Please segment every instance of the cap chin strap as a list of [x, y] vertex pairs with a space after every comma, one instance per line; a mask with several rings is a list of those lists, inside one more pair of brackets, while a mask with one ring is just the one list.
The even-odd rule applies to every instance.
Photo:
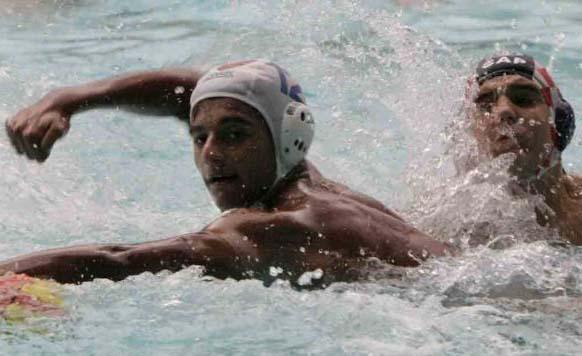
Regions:
[[265, 208], [265, 204], [264, 202], [274, 195], [275, 191], [279, 188], [281, 183], [286, 179], [294, 174], [300, 164], [298, 164], [289, 171], [285, 176], [276, 178], [268, 190], [266, 190], [264, 194], [258, 199], [249, 206], [255, 208]]
[[295, 101], [291, 101], [284, 110], [279, 135], [273, 134], [273, 141], [279, 139], [275, 146], [276, 172], [276, 176], [272, 184], [260, 198], [252, 206], [262, 205], [264, 200], [273, 194], [273, 192], [286, 177], [296, 168], [299, 163], [303, 161], [311, 145], [314, 134], [314, 122], [313, 115], [307, 105]]

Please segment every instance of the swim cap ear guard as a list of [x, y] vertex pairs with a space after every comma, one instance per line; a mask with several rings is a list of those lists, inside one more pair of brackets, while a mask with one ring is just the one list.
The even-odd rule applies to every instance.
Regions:
[[305, 104], [299, 102], [291, 101], [287, 106], [284, 113], [281, 128], [281, 141], [282, 153], [280, 159], [283, 161], [281, 166], [292, 167], [299, 163], [305, 156], [312, 142], [314, 134], [314, 120], [310, 110]]
[[508, 75], [512, 74], [522, 76], [528, 79], [536, 81], [542, 88], [546, 104], [552, 109], [555, 129], [556, 129], [555, 144], [560, 152], [564, 150], [570, 142], [573, 136], [575, 129], [575, 116], [574, 111], [570, 104], [565, 100], [556, 84], [546, 68], [536, 61], [530, 56], [523, 54], [508, 54], [506, 55], [496, 55], [492, 57], [485, 58], [480, 61], [476, 69], [476, 79], [479, 85], [492, 78], [503, 75]]
[[305, 158], [314, 136], [314, 118], [306, 103], [301, 87], [284, 68], [270, 61], [255, 59], [229, 63], [211, 69], [199, 80], [191, 96], [191, 117], [197, 104], [206, 98], [225, 97], [232, 98], [247, 104], [259, 111], [270, 130], [274, 145], [276, 162], [276, 177], [273, 186], [282, 179], [299, 163]]
[[554, 110], [555, 114], [554, 120], [556, 129], [558, 133], [557, 143], [557, 147], [561, 152], [565, 149], [570, 142], [573, 136], [575, 129], [575, 114], [573, 109], [569, 103], [562, 97], [561, 93], [558, 93], [559, 99]]

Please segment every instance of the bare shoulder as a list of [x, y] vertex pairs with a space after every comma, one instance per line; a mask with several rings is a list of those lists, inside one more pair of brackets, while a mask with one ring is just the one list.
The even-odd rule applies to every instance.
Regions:
[[286, 238], [294, 238], [312, 235], [314, 228], [310, 218], [309, 207], [300, 207], [293, 210], [284, 210], [256, 208], [240, 208], [229, 210], [224, 212], [216, 219], [203, 229], [214, 235], [219, 235], [231, 239], [243, 238], [245, 240], [251, 240], [257, 242], [271, 240], [275, 240], [280, 241]]
[[404, 221], [396, 212], [386, 206], [380, 201], [365, 194], [355, 191], [348, 187], [340, 183], [324, 178], [323, 178], [314, 185], [310, 195], [311, 200], [323, 202], [331, 200], [333, 203], [331, 208], [337, 204], [338, 200], [350, 206], [356, 206], [365, 207], [365, 210], [372, 209], [388, 215], [399, 220]]

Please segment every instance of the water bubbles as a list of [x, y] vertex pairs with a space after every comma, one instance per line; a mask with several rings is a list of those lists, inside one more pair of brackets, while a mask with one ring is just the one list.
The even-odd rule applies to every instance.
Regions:
[[10, 77], [9, 72], [9, 67], [5, 66], [0, 66], [0, 78], [8, 78]]
[[553, 147], [553, 145], [548, 143], [546, 143], [543, 145], [545, 153], [550, 153], [552, 151]]
[[305, 253], [306, 251], [305, 247], [301, 246], [300, 248], [299, 246], [299, 250], [301, 253]]
[[171, 300], [162, 304], [163, 307], [167, 308], [170, 307], [179, 306], [184, 303], [178, 299], [173, 299], [175, 300]]
[[417, 263], [421, 264], [422, 263], [422, 259], [421, 261], [418, 256], [416, 256], [412, 250], [408, 250], [407, 253], [408, 257], [410, 257], [413, 261], [414, 259]]
[[553, 188], [550, 188], [550, 193], [555, 195], [556, 194], [558, 193], [557, 189], [555, 187], [551, 187]]
[[301, 286], [309, 286], [313, 284], [315, 280], [319, 280], [323, 277], [324, 273], [322, 269], [315, 269], [317, 270], [304, 272], [297, 280], [297, 284]]
[[283, 268], [279, 267], [270, 266], [269, 268], [269, 272], [270, 276], [275, 277], [276, 277], [283, 273], [284, 272]]
[[521, 125], [523, 125], [525, 123], [525, 119], [522, 117], [521, 116], [518, 120], [518, 124]]
[[536, 124], [537, 124], [535, 120], [530, 119], [528, 122], [528, 125], [531, 127], [536, 126]]
[[182, 86], [178, 86], [174, 88], [174, 93], [178, 95], [181, 94], [185, 93], [185, 88]]

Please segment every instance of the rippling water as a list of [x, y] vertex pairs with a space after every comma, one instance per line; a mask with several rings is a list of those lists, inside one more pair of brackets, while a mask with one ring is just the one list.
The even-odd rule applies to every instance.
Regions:
[[[159, 1], [133, 0], [131, 5], [111, 0], [0, 1], [0, 117], [6, 118], [52, 88], [87, 81], [122, 72], [166, 66], [203, 65], [250, 57], [268, 57], [288, 68], [300, 81], [317, 116], [317, 135], [310, 156], [326, 175], [378, 198], [432, 235], [466, 247], [462, 256], [431, 261], [417, 269], [405, 270], [370, 261], [370, 281], [351, 284], [336, 284], [323, 291], [296, 292], [284, 282], [265, 289], [259, 281], [219, 281], [203, 277], [195, 267], [173, 274], [145, 274], [117, 283], [102, 280], [66, 288], [67, 318], [32, 320], [22, 325], [0, 325], [0, 353], [13, 354], [265, 354], [423, 354], [478, 355], [523, 354], [558, 355], [578, 353], [582, 342], [582, 250], [539, 241], [555, 234], [536, 225], [532, 210], [537, 200], [511, 199], [502, 188], [509, 178], [499, 171], [506, 163], [503, 158], [479, 168], [472, 176], [455, 176], [454, 162], [471, 144], [450, 147], [451, 132], [463, 124], [459, 114], [466, 75], [480, 57], [498, 49], [525, 50], [551, 66], [562, 91], [576, 109], [582, 106], [580, 41], [582, 5], [575, 1], [399, 1], [409, 6], [387, 1]], [[25, 161], [12, 152], [3, 132], [0, 137], [0, 258], [51, 247], [91, 242], [130, 242], [169, 236], [196, 230], [217, 214], [194, 168], [186, 127], [171, 119], [142, 118], [116, 111], [96, 111], [75, 116], [69, 136], [56, 146], [50, 159], [42, 166]], [[581, 139], [578, 133], [563, 157], [568, 171], [582, 172]], [[468, 237], [480, 233], [495, 236], [489, 247], [472, 247]]]

